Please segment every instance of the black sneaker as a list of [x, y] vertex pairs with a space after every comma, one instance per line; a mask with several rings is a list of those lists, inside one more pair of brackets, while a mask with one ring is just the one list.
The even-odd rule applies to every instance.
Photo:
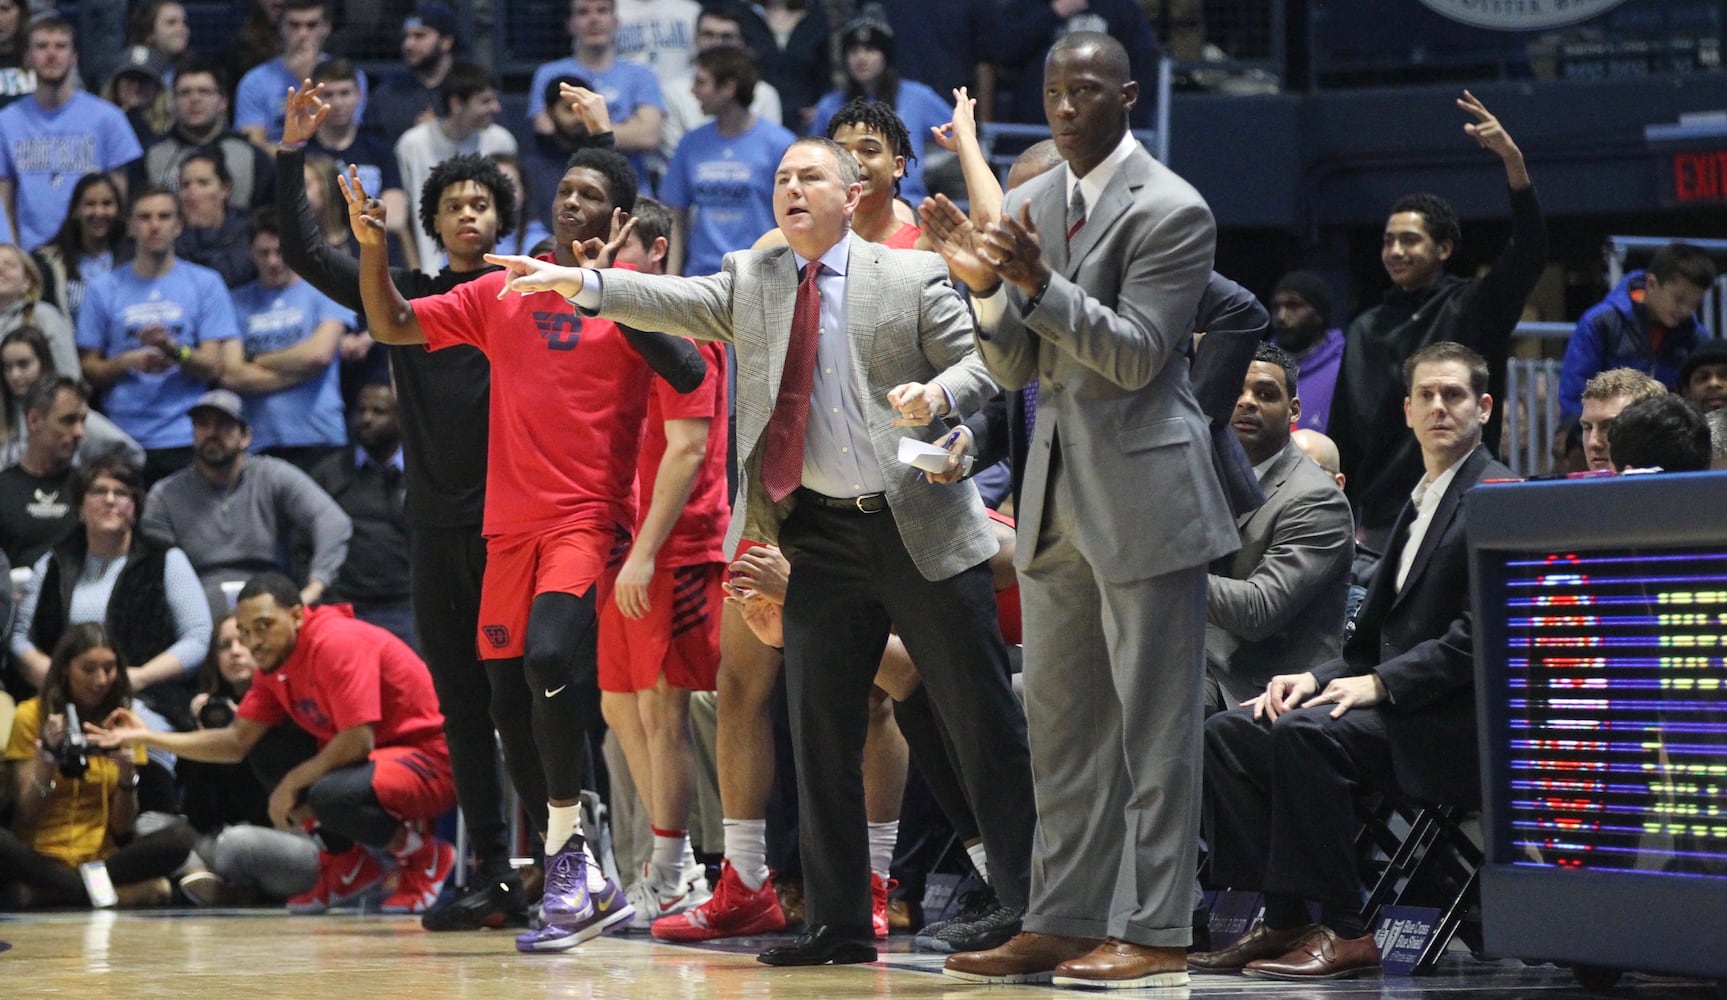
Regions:
[[943, 929], [936, 939], [947, 944], [951, 952], [969, 952], [989, 950], [1001, 946], [1021, 931], [1024, 908], [1020, 907], [999, 906], [978, 919], [964, 924], [956, 922]]
[[914, 938], [914, 947], [920, 950], [947, 953], [953, 950], [950, 944], [939, 936], [947, 927], [976, 921], [997, 908], [999, 904], [992, 888], [986, 884], [966, 892], [960, 896], [958, 913], [952, 918], [927, 924]]
[[426, 912], [422, 917], [422, 927], [428, 931], [462, 931], [486, 928], [528, 927], [528, 910], [520, 883], [513, 878], [508, 880], [491, 879], [472, 883], [464, 893]]

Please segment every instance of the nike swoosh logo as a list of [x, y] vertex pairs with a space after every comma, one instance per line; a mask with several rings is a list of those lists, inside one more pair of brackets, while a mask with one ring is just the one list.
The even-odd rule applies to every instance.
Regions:
[[423, 873], [427, 879], [435, 879], [438, 867], [438, 859], [435, 854], [433, 859]]
[[351, 870], [341, 876], [340, 880], [342, 885], [346, 886], [351, 884], [357, 878], [364, 866], [365, 858], [360, 858], [356, 862]]
[[544, 696], [548, 699], [554, 697], [563, 691], [567, 686], [567, 684], [554, 689], [549, 689], [544, 692]]
[[612, 897], [607, 897], [603, 899], [595, 899], [595, 905], [597, 910], [602, 913], [608, 912], [612, 904]]

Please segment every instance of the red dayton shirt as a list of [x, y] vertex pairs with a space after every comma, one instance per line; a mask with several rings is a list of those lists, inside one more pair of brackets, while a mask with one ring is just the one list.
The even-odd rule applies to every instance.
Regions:
[[573, 305], [555, 292], [497, 297], [506, 275], [497, 270], [437, 296], [413, 300], [413, 309], [432, 350], [468, 343], [484, 352], [491, 362], [490, 429], [484, 531], [488, 537], [534, 533], [581, 523], [618, 524], [627, 531], [635, 526], [635, 478], [651, 370], [611, 321], [578, 315]]
[[321, 749], [341, 731], [365, 724], [373, 725], [376, 747], [444, 745], [443, 719], [426, 665], [405, 643], [384, 629], [354, 619], [349, 605], [309, 607], [292, 653], [275, 671], [259, 674], [238, 707], [237, 715], [270, 728], [291, 721], [314, 737]]
[[702, 383], [693, 392], [678, 394], [664, 378], [654, 377], [649, 402], [646, 432], [639, 462], [641, 517], [646, 517], [662, 459], [668, 446], [664, 422], [678, 419], [706, 419], [710, 421], [705, 455], [689, 498], [672, 531], [656, 557], [657, 566], [670, 567], [725, 561], [724, 537], [731, 512], [727, 478], [728, 441], [727, 356], [725, 346], [715, 341], [696, 345], [708, 367]]

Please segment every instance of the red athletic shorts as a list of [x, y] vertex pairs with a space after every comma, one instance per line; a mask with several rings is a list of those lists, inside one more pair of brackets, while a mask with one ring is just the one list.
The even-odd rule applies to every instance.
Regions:
[[526, 629], [533, 598], [542, 593], [566, 593], [581, 596], [597, 585], [597, 601], [601, 607], [609, 603], [611, 584], [629, 548], [630, 538], [611, 523], [579, 523], [542, 534], [498, 536], [487, 538], [487, 563], [482, 582], [477, 646], [480, 659], [503, 659], [523, 656]]
[[632, 693], [653, 688], [662, 673], [671, 687], [694, 691], [715, 690], [719, 659], [720, 617], [724, 595], [720, 585], [727, 568], [723, 562], [678, 566], [655, 574], [649, 589], [650, 611], [641, 619], [626, 618], [612, 599], [607, 601], [600, 613], [598, 680], [601, 691]]
[[456, 806], [455, 790], [449, 757], [441, 737], [436, 742], [417, 746], [396, 746], [376, 748], [368, 757], [373, 765], [372, 788], [385, 811], [402, 820], [434, 819]]

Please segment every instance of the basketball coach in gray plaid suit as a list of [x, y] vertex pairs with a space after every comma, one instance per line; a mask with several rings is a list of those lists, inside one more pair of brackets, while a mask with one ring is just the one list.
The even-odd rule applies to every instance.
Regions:
[[1004, 905], [1023, 907], [1027, 900], [1033, 815], [1024, 716], [1012, 693], [987, 560], [998, 548], [973, 486], [938, 486], [897, 460], [898, 439], [907, 433], [933, 443], [947, 434], [941, 418], [972, 412], [997, 390], [974, 348], [974, 325], [939, 256], [885, 248], [852, 236], [848, 224], [861, 192], [856, 161], [841, 146], [813, 137], [789, 146], [775, 174], [774, 215], [790, 246], [729, 254], [715, 276], [684, 278], [565, 268], [521, 257], [491, 258], [511, 269], [510, 289], [558, 290], [584, 310], [639, 328], [731, 342], [738, 357], [738, 438], [741, 481], [727, 548], [744, 538], [778, 544], [792, 562], [784, 610], [785, 666], [800, 799], [800, 842], [807, 901], [807, 931], [794, 942], [763, 951], [759, 960], [780, 966], [874, 961], [868, 849], [860, 767], [867, 695], [891, 624], [919, 667], [952, 746], [987, 849], [992, 884]]

